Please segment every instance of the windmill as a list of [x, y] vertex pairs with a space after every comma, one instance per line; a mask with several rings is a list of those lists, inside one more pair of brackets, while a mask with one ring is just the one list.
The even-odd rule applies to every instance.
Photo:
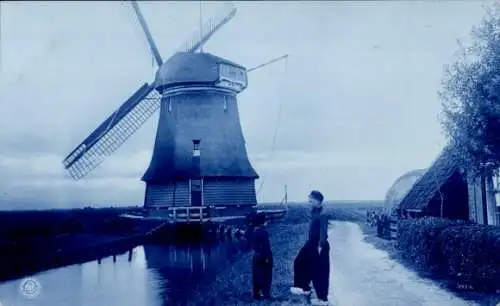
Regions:
[[236, 8], [229, 3], [220, 15], [210, 18], [193, 37], [185, 43], [169, 58], [164, 62], [152, 37], [145, 20], [136, 2], [132, 0], [132, 5], [144, 32], [158, 68], [154, 82], [144, 84], [100, 125], [63, 160], [64, 167], [75, 180], [83, 178], [98, 166], [130, 137], [156, 110], [160, 110], [158, 126], [151, 161], [142, 178], [146, 185], [144, 208], [158, 208], [176, 206], [211, 206], [227, 208], [250, 208], [256, 204], [255, 180], [259, 177], [249, 161], [240, 122], [236, 96], [247, 87], [247, 72], [254, 70], [286, 57], [282, 57], [248, 70], [240, 65], [208, 53], [197, 52], [217, 30], [235, 16]]

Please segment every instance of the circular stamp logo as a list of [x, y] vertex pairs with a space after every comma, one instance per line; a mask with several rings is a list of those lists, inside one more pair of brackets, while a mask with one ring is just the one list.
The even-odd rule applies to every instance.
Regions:
[[21, 294], [27, 298], [32, 299], [36, 298], [41, 292], [42, 287], [39, 281], [35, 278], [26, 278], [21, 281], [19, 290]]

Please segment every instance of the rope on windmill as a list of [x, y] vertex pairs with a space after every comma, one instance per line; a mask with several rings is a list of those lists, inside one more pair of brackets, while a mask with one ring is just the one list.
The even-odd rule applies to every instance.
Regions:
[[[278, 116], [275, 127], [272, 141], [271, 154], [271, 158], [273, 157], [273, 153], [274, 153], [277, 136], [279, 126], [281, 117], [282, 105], [283, 98], [286, 86], [287, 75], [288, 69], [288, 57], [284, 57], [284, 73], [282, 85], [282, 89], [280, 95], [278, 106]], [[266, 178], [267, 177], [267, 173], [266, 172], [263, 176], [262, 180], [257, 191], [257, 196], [259, 196]]]

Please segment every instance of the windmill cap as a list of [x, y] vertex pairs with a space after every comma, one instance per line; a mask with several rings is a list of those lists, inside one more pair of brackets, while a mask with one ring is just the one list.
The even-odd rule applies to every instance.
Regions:
[[246, 76], [246, 68], [223, 58], [207, 53], [201, 53], [177, 52], [161, 66], [156, 75], [156, 87], [159, 89], [191, 84], [201, 84], [212, 85], [219, 80], [219, 68], [220, 64], [224, 64], [230, 66], [242, 69]]

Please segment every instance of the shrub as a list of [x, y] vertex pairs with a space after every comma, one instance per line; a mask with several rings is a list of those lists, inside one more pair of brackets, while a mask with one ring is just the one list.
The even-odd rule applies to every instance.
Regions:
[[426, 270], [432, 273], [443, 274], [444, 261], [441, 250], [441, 240], [439, 235], [443, 230], [464, 224], [464, 221], [456, 221], [431, 217], [418, 219], [402, 220], [398, 221], [397, 238], [397, 247], [402, 253], [403, 258], [413, 263], [418, 268]]
[[500, 287], [500, 228], [486, 225], [473, 224], [461, 227], [445, 229], [441, 234], [442, 253], [445, 260], [444, 266], [448, 276], [456, 281], [482, 291], [486, 291], [495, 290]]
[[431, 217], [412, 220], [401, 220], [398, 224], [398, 232], [397, 247], [403, 258], [412, 263], [416, 268], [424, 270], [434, 275], [447, 278], [468, 287], [484, 291], [497, 290], [500, 286], [500, 228], [491, 226], [475, 224], [468, 222], [443, 219]]

